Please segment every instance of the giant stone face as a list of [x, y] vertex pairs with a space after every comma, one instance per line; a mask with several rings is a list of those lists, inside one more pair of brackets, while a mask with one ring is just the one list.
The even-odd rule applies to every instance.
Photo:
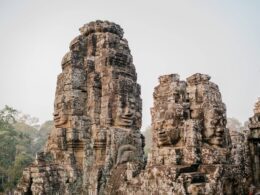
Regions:
[[64, 101], [66, 100], [66, 99], [64, 95], [60, 95], [55, 99], [54, 108], [54, 114], [53, 112], [54, 118], [54, 123], [56, 128], [60, 128], [64, 126], [68, 121], [69, 109], [69, 103]]
[[204, 129], [202, 132], [202, 134], [204, 141], [211, 145], [222, 147], [224, 142], [225, 137], [224, 133], [225, 133], [226, 126], [226, 122], [225, 111], [224, 109], [213, 108], [206, 111], [205, 110], [204, 117]]
[[167, 146], [176, 144], [180, 139], [180, 130], [178, 126], [179, 126], [180, 120], [183, 116], [183, 108], [181, 105], [177, 104], [172, 104], [172, 103], [167, 105], [167, 109], [163, 116], [164, 116], [162, 119], [157, 122], [156, 121], [155, 130], [157, 132], [158, 142], [158, 146]]
[[114, 114], [115, 118], [114, 122], [114, 126], [125, 128], [140, 128], [141, 126], [141, 108], [140, 103], [141, 101], [139, 95], [140, 95], [139, 86], [132, 80], [128, 79], [124, 79], [119, 82], [119, 88], [118, 92], [116, 108]]

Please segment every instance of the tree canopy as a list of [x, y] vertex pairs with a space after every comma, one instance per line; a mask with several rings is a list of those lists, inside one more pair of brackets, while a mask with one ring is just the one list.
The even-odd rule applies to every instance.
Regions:
[[0, 192], [6, 192], [14, 188], [22, 174], [23, 169], [30, 164], [33, 160], [36, 153], [40, 150], [42, 150], [48, 136], [48, 134], [53, 126], [53, 121], [47, 121], [41, 125], [37, 125], [37, 118], [26, 115], [9, 106], [5, 106], [0, 112]]

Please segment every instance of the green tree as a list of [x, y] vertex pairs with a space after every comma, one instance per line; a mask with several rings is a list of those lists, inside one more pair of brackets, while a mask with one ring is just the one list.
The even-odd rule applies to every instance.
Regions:
[[52, 128], [54, 128], [54, 124], [53, 121], [47, 121], [43, 123], [40, 127], [39, 131], [37, 132], [37, 136], [35, 138], [33, 142], [33, 154], [34, 154], [38, 151], [43, 150], [43, 149], [48, 138], [49, 133], [51, 132]]
[[17, 112], [12, 108], [7, 106], [5, 106], [5, 108], [0, 111], [0, 149], [1, 147], [0, 154], [0, 173], [1, 183], [0, 190], [2, 191], [8, 186], [9, 178], [8, 176], [9, 174], [8, 170], [15, 160], [16, 146], [17, 141], [16, 139], [17, 133], [12, 125], [15, 121], [15, 116], [13, 115]]
[[5, 109], [0, 110], [0, 191], [4, 191], [12, 189], [16, 185], [18, 180], [21, 175], [23, 168], [32, 162], [32, 157], [30, 153], [30, 146], [31, 138], [21, 132], [16, 131], [14, 127], [16, 121], [16, 117], [17, 111], [11, 107], [5, 105]]
[[47, 121], [41, 125], [38, 124], [38, 119], [27, 114], [22, 113], [9, 106], [5, 106], [0, 112], [0, 192], [5, 192], [10, 191], [16, 186], [18, 181], [22, 174], [23, 169], [29, 165], [33, 160], [36, 152], [43, 149], [45, 143], [48, 137], [49, 133], [54, 126], [52, 121]]
[[17, 114], [18, 113], [17, 110], [16, 110], [13, 108], [6, 105], [5, 104], [5, 108], [1, 110], [0, 111], [0, 119], [3, 124], [11, 124], [15, 123]]
[[22, 174], [23, 169], [27, 166], [33, 161], [33, 157], [29, 154], [24, 152], [17, 154], [15, 160], [13, 164], [13, 166], [9, 167], [8, 173], [9, 175], [9, 180], [12, 181], [9, 185], [8, 187], [12, 188], [17, 185], [17, 183], [19, 180]]

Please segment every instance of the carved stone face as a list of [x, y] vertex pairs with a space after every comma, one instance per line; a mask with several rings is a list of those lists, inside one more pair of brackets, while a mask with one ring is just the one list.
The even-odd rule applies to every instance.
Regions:
[[158, 146], [166, 146], [171, 145], [171, 142], [169, 134], [163, 127], [163, 124], [158, 124], [159, 127], [155, 129], [157, 132], [158, 142]]
[[183, 108], [179, 105], [177, 105], [169, 104], [166, 112], [165, 113], [164, 117], [161, 122], [158, 122], [155, 127], [156, 132], [157, 130], [158, 144], [160, 146], [164, 146], [173, 145], [177, 143], [179, 141], [180, 137], [180, 131], [178, 128], [178, 124], [183, 115]]
[[167, 146], [176, 144], [180, 139], [180, 130], [174, 124], [174, 119], [170, 119], [170, 120], [163, 121], [159, 126], [158, 130], [157, 128], [158, 146]]
[[65, 96], [61, 96], [63, 97], [58, 97], [55, 99], [54, 110], [54, 123], [56, 128], [60, 128], [67, 123], [68, 119], [68, 106], [65, 101]]
[[123, 127], [127, 128], [131, 128], [134, 124], [138, 117], [140, 117], [140, 113], [138, 113], [137, 108], [135, 101], [136, 100], [132, 97], [128, 97], [130, 98], [126, 98], [126, 102], [124, 104], [121, 102], [117, 110], [115, 122], [115, 126]]
[[203, 140], [209, 144], [214, 145], [221, 147], [223, 146], [224, 140], [224, 134], [226, 126], [226, 124], [225, 111], [220, 109], [214, 109], [206, 111], [204, 121], [204, 129], [202, 132]]

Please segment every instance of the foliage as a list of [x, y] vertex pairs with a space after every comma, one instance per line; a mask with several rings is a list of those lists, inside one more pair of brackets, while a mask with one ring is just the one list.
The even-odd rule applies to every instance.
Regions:
[[13, 124], [16, 120], [15, 118], [18, 112], [16, 111], [18, 110], [13, 109], [13, 108], [6, 105], [5, 108], [0, 111], [0, 118], [2, 125], [7, 124]]
[[43, 148], [48, 138], [48, 136], [51, 130], [54, 126], [54, 125], [53, 121], [47, 121], [42, 124], [37, 132], [37, 134], [34, 138], [33, 143], [33, 152], [35, 155], [37, 151], [43, 150]]
[[24, 134], [29, 136], [34, 137], [37, 135], [37, 131], [38, 131], [35, 127], [31, 126], [24, 122], [17, 121], [17, 122], [13, 124], [14, 128], [18, 131]]
[[43, 149], [43, 146], [47, 139], [48, 134], [53, 126], [53, 121], [48, 121], [41, 125], [42, 126], [37, 125], [37, 118], [29, 116], [22, 113], [9, 106], [5, 106], [0, 112], [0, 193], [14, 188], [22, 174], [23, 169], [30, 164], [33, 160], [36, 152]]

